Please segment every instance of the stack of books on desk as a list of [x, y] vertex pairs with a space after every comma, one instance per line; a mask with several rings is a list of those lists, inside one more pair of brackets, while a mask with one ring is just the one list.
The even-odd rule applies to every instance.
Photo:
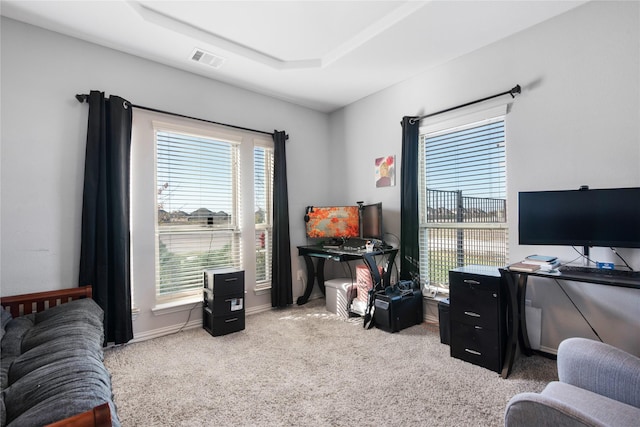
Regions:
[[552, 256], [536, 255], [530, 255], [520, 262], [509, 265], [510, 270], [526, 272], [533, 272], [539, 270], [545, 271], [549, 271], [554, 269], [560, 266], [560, 263], [557, 257]]

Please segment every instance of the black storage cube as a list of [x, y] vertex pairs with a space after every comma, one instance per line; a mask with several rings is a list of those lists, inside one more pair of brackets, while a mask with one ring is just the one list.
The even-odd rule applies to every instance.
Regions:
[[442, 344], [450, 345], [450, 322], [449, 309], [450, 303], [449, 298], [439, 301], [438, 306], [439, 322], [440, 340]]
[[213, 269], [203, 271], [203, 288], [210, 291], [217, 296], [227, 295], [242, 294], [244, 293], [244, 271], [229, 270], [223, 269], [218, 270]]
[[235, 332], [237, 332], [245, 329], [245, 320], [244, 311], [236, 314], [220, 316], [214, 316], [212, 311], [208, 308], [203, 308], [203, 328], [213, 336], [220, 336]]
[[203, 277], [203, 328], [213, 336], [218, 336], [240, 331], [245, 329], [244, 286], [244, 271], [226, 270], [205, 270]]
[[411, 326], [422, 323], [423, 319], [422, 294], [420, 290], [411, 290], [391, 294], [387, 294], [383, 291], [376, 292], [375, 299], [374, 323], [377, 328], [390, 332], [396, 332]]

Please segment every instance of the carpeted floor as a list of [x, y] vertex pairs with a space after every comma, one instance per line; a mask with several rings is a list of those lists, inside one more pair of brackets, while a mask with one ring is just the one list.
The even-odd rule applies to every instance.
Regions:
[[549, 381], [557, 379], [555, 361], [536, 356], [518, 358], [509, 379], [501, 379], [498, 373], [449, 357], [449, 346], [441, 344], [437, 325], [423, 323], [393, 334], [376, 329], [364, 330], [360, 319], [343, 319], [326, 311], [323, 298], [309, 304], [247, 316], [245, 330], [220, 337], [212, 337], [202, 329], [192, 329], [164, 337], [107, 350], [104, 362], [111, 372], [116, 405], [123, 426], [490, 426], [502, 426], [505, 405], [514, 394], [525, 391], [541, 391]]

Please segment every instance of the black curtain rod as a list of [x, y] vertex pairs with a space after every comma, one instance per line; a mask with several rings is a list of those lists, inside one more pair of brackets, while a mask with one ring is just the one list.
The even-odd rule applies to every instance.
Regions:
[[445, 113], [454, 110], [478, 103], [508, 94], [510, 94], [513, 99], [516, 95], [521, 93], [521, 89], [520, 85], [516, 85], [516, 86], [509, 90], [504, 92], [473, 101], [453, 107], [433, 113], [417, 117], [411, 118], [408, 120], [412, 124], [423, 119]]
[[[133, 107], [145, 110], [174, 116], [189, 119], [200, 121], [204, 122], [228, 127], [236, 129], [241, 130], [259, 133], [272, 136], [274, 135], [274, 132], [269, 132], [247, 128], [213, 121], [185, 115], [180, 114], [142, 106], [131, 104], [129, 104]], [[88, 102], [89, 98], [89, 94], [78, 94], [74, 96], [81, 103]], [[285, 138], [287, 139], [290, 137], [286, 134]]]

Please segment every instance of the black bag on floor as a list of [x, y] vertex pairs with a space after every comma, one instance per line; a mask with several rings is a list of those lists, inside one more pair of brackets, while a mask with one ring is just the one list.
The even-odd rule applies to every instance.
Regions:
[[373, 322], [377, 328], [390, 332], [397, 332], [411, 326], [422, 323], [423, 319], [423, 315], [422, 294], [420, 290], [412, 287], [408, 289], [403, 289], [395, 285], [393, 288], [376, 292], [374, 306], [375, 306]]

